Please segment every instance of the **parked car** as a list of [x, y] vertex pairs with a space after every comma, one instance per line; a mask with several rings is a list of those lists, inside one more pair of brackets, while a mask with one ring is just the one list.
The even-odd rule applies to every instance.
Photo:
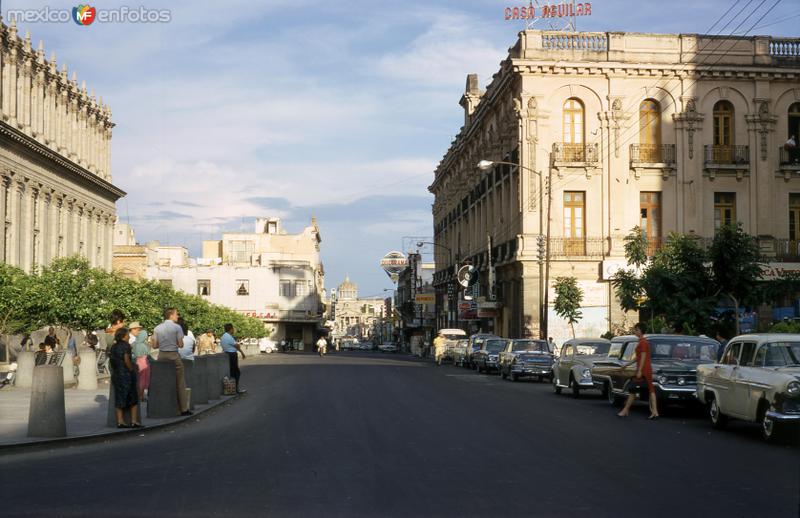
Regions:
[[463, 339], [457, 341], [451, 350], [453, 365], [458, 366], [463, 366], [463, 363], [466, 357], [466, 352], [469, 345], [469, 339]]
[[[650, 345], [653, 380], [658, 399], [664, 404], [674, 402], [688, 403], [696, 401], [696, 382], [698, 365], [714, 363], [717, 356], [718, 342], [706, 337], [655, 334], [646, 336]], [[638, 343], [638, 338], [632, 335], [612, 338], [607, 358], [594, 362], [591, 372], [593, 382], [597, 388], [601, 389], [611, 403], [616, 405], [620, 403], [628, 393], [628, 385], [635, 376], [637, 365], [622, 366], [635, 360], [635, 349]]]
[[505, 348], [499, 355], [499, 371], [502, 379], [510, 378], [513, 382], [523, 377], [535, 377], [539, 381], [552, 377], [554, 357], [550, 344], [545, 340], [521, 339], [509, 340]]
[[773, 441], [786, 434], [787, 430], [800, 425], [800, 334], [750, 334], [736, 337], [729, 342], [719, 363], [699, 366], [697, 370], [697, 397], [700, 402], [707, 405], [712, 426], [719, 429], [725, 427], [729, 418], [759, 423], [764, 440]]
[[467, 346], [463, 352], [463, 357], [459, 357], [459, 350], [454, 350], [455, 359], [454, 360], [456, 364], [461, 365], [465, 367], [474, 369], [476, 367], [472, 359], [474, 352], [479, 351], [487, 339], [500, 339], [500, 337], [492, 334], [476, 334], [469, 337]]
[[455, 329], [443, 329], [439, 330], [439, 334], [442, 334], [445, 339], [443, 355], [437, 359], [437, 363], [440, 365], [448, 361], [452, 361], [454, 357], [453, 351], [458, 341], [467, 338], [466, 332], [461, 329], [453, 328]]
[[483, 342], [481, 348], [472, 354], [472, 360], [475, 365], [478, 372], [489, 372], [493, 370], [498, 370], [499, 364], [499, 356], [500, 352], [505, 350], [510, 340], [502, 338], [489, 338]]
[[591, 371], [595, 361], [606, 359], [612, 343], [608, 340], [600, 338], [576, 338], [569, 340], [562, 345], [559, 357], [555, 361], [552, 368], [552, 383], [556, 394], [560, 394], [563, 389], [571, 389], [573, 396], [577, 398], [582, 390], [588, 390], [596, 388], [593, 382]]
[[386, 343], [379, 345], [378, 348], [381, 352], [389, 352], [396, 353], [398, 349], [397, 350], [397, 346], [393, 343]]

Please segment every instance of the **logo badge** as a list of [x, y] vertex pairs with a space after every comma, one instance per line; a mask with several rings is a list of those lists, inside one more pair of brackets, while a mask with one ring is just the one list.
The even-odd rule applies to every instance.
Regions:
[[80, 5], [73, 8], [72, 13], [72, 17], [76, 24], [84, 26], [91, 25], [95, 21], [96, 15], [96, 8], [92, 7], [88, 5]]

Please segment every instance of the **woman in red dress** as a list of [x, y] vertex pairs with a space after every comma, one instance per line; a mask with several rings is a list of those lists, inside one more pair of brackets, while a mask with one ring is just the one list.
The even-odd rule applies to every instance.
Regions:
[[[635, 350], [636, 357], [635, 361], [623, 366], [623, 368], [636, 362], [637, 368], [636, 376], [631, 383], [640, 386], [645, 383], [647, 384], [651, 414], [648, 419], [653, 420], [659, 417], [657, 406], [657, 400], [652, 378], [651, 355], [649, 342], [644, 336], [644, 324], [638, 322], [634, 328], [634, 334], [640, 339]], [[627, 417], [636, 395], [636, 390], [631, 389], [623, 409], [618, 414], [619, 417]]]

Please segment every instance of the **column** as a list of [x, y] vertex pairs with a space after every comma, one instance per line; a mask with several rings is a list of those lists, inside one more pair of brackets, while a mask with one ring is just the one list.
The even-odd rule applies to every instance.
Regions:
[[64, 195], [59, 195], [55, 201], [56, 221], [55, 220], [56, 232], [56, 245], [54, 257], [59, 258], [66, 256], [66, 228], [67, 210]]
[[[8, 100], [8, 120], [11, 125], [16, 125], [17, 117], [17, 64], [17, 51], [16, 46], [12, 44], [8, 64], [8, 89], [6, 93]], [[9, 36], [13, 41], [12, 33], [12, 31], [9, 31]], [[13, 36], [17, 35], [14, 29]]]
[[106, 219], [105, 226], [105, 241], [103, 255], [105, 262], [105, 268], [107, 271], [111, 271], [113, 266], [112, 260], [113, 254], [113, 231], [115, 216], [113, 213]]
[[40, 268], [43, 263], [43, 245], [44, 237], [43, 233], [44, 225], [44, 206], [42, 186], [38, 185], [36, 189], [32, 189], [32, 215], [31, 252], [31, 269]]
[[41, 225], [41, 241], [42, 245], [41, 260], [43, 266], [49, 265], [53, 258], [53, 245], [55, 234], [53, 224], [54, 215], [53, 211], [54, 199], [52, 190], [48, 190], [43, 197], [43, 210], [44, 216]]
[[26, 133], [30, 133], [31, 115], [31, 62], [29, 58], [26, 58], [22, 66], [21, 75], [21, 87], [19, 91], [20, 97], [19, 102], [21, 106], [19, 110], [20, 114], [20, 119], [18, 127]]
[[6, 232], [7, 208], [6, 204], [8, 195], [8, 187], [10, 180], [4, 175], [0, 175], [0, 262], [7, 262], [6, 251], [6, 240], [5, 242]]
[[76, 209], [75, 204], [75, 200], [69, 200], [65, 199], [64, 202], [65, 207], [62, 213], [63, 245], [63, 258], [74, 254], [75, 245], [74, 232], [74, 219], [73, 214]]
[[83, 238], [85, 245], [85, 256], [89, 262], [89, 265], [93, 267], [96, 266], [95, 254], [94, 252], [96, 236], [95, 218], [94, 209], [88, 207], [84, 213], [84, 223], [85, 233]]
[[7, 247], [7, 263], [13, 266], [20, 266], [20, 259], [19, 255], [20, 249], [19, 243], [20, 237], [20, 202], [24, 189], [24, 184], [16, 179], [12, 179], [9, 185], [10, 195], [10, 201], [9, 220], [10, 222]]
[[25, 271], [30, 273], [33, 260], [34, 217], [34, 190], [32, 185], [28, 184], [25, 189], [23, 194], [20, 215], [20, 261], [19, 265]]

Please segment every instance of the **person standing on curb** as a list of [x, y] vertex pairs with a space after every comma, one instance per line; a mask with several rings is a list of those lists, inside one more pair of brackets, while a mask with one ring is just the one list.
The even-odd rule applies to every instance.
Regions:
[[[142, 428], [138, 410], [137, 387], [136, 388], [137, 375], [135, 366], [132, 359], [128, 328], [122, 327], [115, 332], [115, 341], [110, 350], [111, 380], [114, 387], [115, 399], [115, 414], [118, 428]], [[124, 422], [124, 412], [127, 408], [131, 411], [131, 422], [130, 426]]]
[[147, 333], [138, 322], [132, 322], [128, 328], [130, 333], [134, 338], [132, 345], [132, 353], [134, 361], [138, 367], [137, 380], [138, 397], [140, 402], [146, 401], [145, 390], [149, 390], [150, 377], [149, 354], [149, 349], [147, 345]]
[[248, 391], [240, 389], [239, 383], [240, 379], [240, 370], [238, 364], [238, 354], [241, 353], [243, 359], [246, 357], [237, 341], [233, 335], [235, 331], [233, 324], [227, 322], [224, 327], [224, 333], [220, 340], [220, 344], [223, 350], [228, 356], [229, 360], [230, 374], [234, 379], [236, 383], [236, 388], [237, 394], [243, 394]]
[[154, 342], [153, 347], [159, 350], [158, 356], [158, 360], [173, 361], [176, 367], [176, 380], [177, 394], [179, 406], [179, 415], [184, 416], [188, 416], [194, 414], [189, 409], [189, 401], [187, 395], [183, 365], [178, 351], [183, 345], [183, 340], [184, 334], [177, 322], [179, 316], [176, 308], [167, 308], [164, 313], [165, 320], [154, 329]]

